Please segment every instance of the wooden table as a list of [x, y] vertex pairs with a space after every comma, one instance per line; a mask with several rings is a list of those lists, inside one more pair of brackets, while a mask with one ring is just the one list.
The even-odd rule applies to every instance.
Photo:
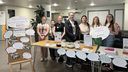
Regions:
[[[58, 41], [48, 40], [44, 40], [42, 41], [36, 42], [31, 45], [34, 46], [38, 46], [43, 47], [56, 49], [63, 48], [63, 47], [52, 46], [52, 45], [56, 45], [58, 43], [62, 43]], [[83, 50], [81, 49], [85, 48], [89, 49], [89, 51], [94, 53], [94, 51], [95, 53], [97, 49], [97, 45], [91, 46], [87, 46], [83, 44], [80, 44], [80, 48], [79, 49], [75, 49], [75, 48], [69, 50], [76, 50], [74, 51]], [[70, 48], [65, 48], [67, 50]]]
[[[97, 45], [91, 46], [87, 46], [83, 44], [80, 44], [80, 48], [78, 49], [75, 48], [71, 49], [70, 49], [66, 47], [57, 47], [56, 44], [61, 43], [60, 41], [46, 40], [42, 40], [44, 41], [40, 41], [32, 44], [32, 46], [36, 46], [43, 47], [56, 49], [63, 48], [67, 50], [71, 50], [78, 51], [83, 49], [84, 48], [89, 49], [89, 52], [94, 53], [97, 51], [97, 47], [99, 47]], [[35, 60], [36, 54], [35, 56], [36, 52], [34, 49], [34, 62], [33, 62], [35, 65]], [[53, 47], [53, 45], [54, 45], [54, 46]]]
[[[116, 50], [116, 55], [120, 57], [122, 57], [127, 60], [128, 60], [128, 54], [123, 54], [123, 49], [119, 48], [115, 48]], [[100, 53], [105, 53], [105, 48], [109, 48], [108, 47], [100, 46], [98, 50]]]

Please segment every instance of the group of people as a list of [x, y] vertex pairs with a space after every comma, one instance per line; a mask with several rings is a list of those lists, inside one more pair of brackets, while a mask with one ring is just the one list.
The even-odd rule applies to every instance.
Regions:
[[[104, 46], [111, 47], [113, 46], [114, 40], [115, 35], [119, 35], [118, 34], [120, 30], [119, 24], [115, 23], [114, 18], [112, 14], [108, 14], [106, 17], [106, 19], [105, 24], [101, 24], [100, 21], [99, 17], [97, 16], [94, 17], [93, 20], [92, 24], [90, 24], [88, 23], [88, 19], [86, 15], [83, 15], [81, 18], [81, 22], [79, 25], [78, 22], [74, 19], [75, 13], [71, 12], [68, 15], [68, 19], [64, 24], [62, 21], [62, 16], [58, 16], [57, 21], [56, 23], [54, 20], [52, 20], [50, 25], [46, 23], [47, 19], [44, 15], [42, 18], [42, 23], [38, 24], [37, 27], [37, 32], [39, 37], [39, 41], [48, 39], [50, 40], [54, 40], [54, 36], [56, 32], [61, 32], [61, 39], [65, 39], [68, 42], [75, 42], [77, 40], [83, 40], [83, 34], [85, 34], [89, 35], [90, 31], [90, 29], [92, 29], [96, 27], [105, 26], [107, 26], [109, 28], [110, 32], [109, 36], [105, 39], [102, 41], [102, 45]], [[41, 48], [42, 57], [41, 61], [43, 61], [47, 60], [48, 53], [47, 48]], [[56, 55], [56, 50], [54, 49], [50, 49], [50, 53], [51, 57], [52, 60], [56, 60], [57, 54]], [[67, 56], [66, 64], [70, 67], [72, 66], [73, 62], [74, 61], [71, 61], [75, 59], [69, 58]], [[63, 58], [61, 56], [59, 59], [59, 62], [63, 62]]]

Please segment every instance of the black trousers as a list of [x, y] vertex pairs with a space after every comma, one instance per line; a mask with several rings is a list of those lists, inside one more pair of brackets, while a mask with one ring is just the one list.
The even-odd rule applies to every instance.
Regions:
[[76, 58], [72, 58], [68, 57], [67, 58], [66, 64], [70, 65], [74, 65], [76, 62]]
[[[51, 59], [54, 60], [55, 60], [56, 56], [56, 50], [51, 48], [49, 48], [50, 54]], [[52, 36], [48, 36], [49, 41], [50, 40], [54, 40], [54, 37]]]

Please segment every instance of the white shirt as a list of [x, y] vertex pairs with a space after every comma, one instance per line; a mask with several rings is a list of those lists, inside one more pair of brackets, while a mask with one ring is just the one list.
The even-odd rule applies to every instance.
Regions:
[[74, 23], [74, 21], [69, 20], [72, 26], [73, 30], [73, 34], [75, 34], [76, 30]]
[[88, 34], [89, 32], [89, 27], [86, 25], [81, 23], [79, 26], [82, 33], [82, 34], [86, 34], [84, 33]]

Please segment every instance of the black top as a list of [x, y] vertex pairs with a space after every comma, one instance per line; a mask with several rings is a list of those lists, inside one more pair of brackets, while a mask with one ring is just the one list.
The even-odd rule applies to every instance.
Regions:
[[73, 28], [69, 20], [68, 19], [65, 23], [65, 31], [66, 29], [65, 37], [66, 41], [73, 42], [77, 40], [79, 40], [80, 30], [79, 26], [76, 20], [75, 22], [74, 20], [75, 30], [76, 31], [74, 35], [73, 30]]
[[57, 23], [53, 26], [55, 26], [55, 32], [62, 32], [63, 34], [64, 30], [64, 23], [59, 23], [61, 24]]

